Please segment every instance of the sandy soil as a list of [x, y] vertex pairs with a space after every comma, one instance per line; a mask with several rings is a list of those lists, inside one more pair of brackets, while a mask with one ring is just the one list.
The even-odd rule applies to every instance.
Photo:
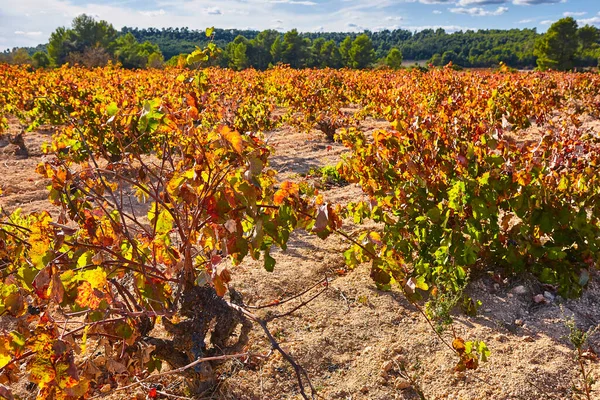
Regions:
[[[330, 285], [319, 297], [290, 316], [271, 322], [269, 326], [274, 335], [308, 372], [321, 399], [420, 399], [414, 386], [419, 386], [426, 399], [574, 399], [573, 385], [579, 385], [580, 377], [573, 349], [565, 337], [569, 331], [564, 324], [565, 316], [574, 316], [580, 327], [587, 328], [600, 322], [600, 288], [597, 272], [593, 272], [591, 284], [579, 300], [564, 300], [529, 276], [508, 277], [499, 280], [484, 272], [474, 279], [468, 289], [472, 298], [484, 302], [477, 317], [470, 317], [457, 313], [455, 328], [462, 338], [484, 340], [492, 352], [490, 360], [474, 372], [460, 373], [452, 371], [456, 361], [453, 354], [438, 338], [421, 315], [395, 290], [379, 291], [369, 277], [369, 266], [364, 265], [352, 270], [345, 269], [342, 252], [347, 244], [337, 235], [324, 241], [305, 233], [295, 233], [291, 239], [288, 251], [274, 253], [277, 263], [274, 273], [265, 272], [260, 262], [247, 262], [233, 269], [233, 287], [243, 294], [245, 304], [260, 305], [287, 298], [326, 278]], [[293, 370], [281, 357], [274, 355], [267, 360], [229, 361], [219, 366], [219, 384], [209, 399], [300, 399]], [[4, 191], [0, 203], [9, 210], [19, 206], [28, 211], [47, 209], [44, 181], [37, 177], [34, 170], [42, 155], [34, 150], [43, 141], [51, 140], [47, 132], [26, 133], [26, 142], [33, 155], [27, 160], [16, 160], [7, 153], [0, 156], [0, 186]], [[311, 168], [337, 163], [344, 150], [340, 145], [327, 143], [319, 133], [305, 134], [283, 128], [272, 133], [270, 141], [277, 150], [271, 164], [282, 173], [282, 178], [297, 179]], [[323, 193], [330, 202], [344, 203], [362, 198], [362, 192], [354, 186], [323, 188]], [[251, 335], [249, 350], [266, 353], [270, 345], [258, 328]], [[171, 377], [163, 382], [164, 391], [181, 396], [180, 380]], [[285, 312], [321, 289], [321, 285], [301, 298], [268, 311]], [[144, 397], [144, 392], [115, 392], [111, 398]], [[400, 375], [400, 365], [405, 365], [414, 380], [412, 384]], [[367, 121], [361, 128], [368, 130], [385, 125], [380, 121]], [[600, 334], [591, 336], [590, 343], [594, 349], [600, 344]], [[547, 302], [534, 303], [533, 296], [546, 293]], [[353, 232], [363, 228], [346, 221], [346, 230]], [[594, 374], [600, 376], [598, 365], [592, 362], [588, 364]], [[595, 385], [595, 398], [600, 399], [600, 385]]]

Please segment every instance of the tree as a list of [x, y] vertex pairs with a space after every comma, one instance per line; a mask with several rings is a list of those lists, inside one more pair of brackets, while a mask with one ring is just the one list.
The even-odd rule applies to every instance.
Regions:
[[566, 17], [552, 24], [546, 33], [535, 42], [534, 55], [538, 57], [537, 62], [538, 68], [542, 70], [550, 69], [561, 70], [568, 70], [574, 68], [575, 58], [579, 47], [578, 26], [576, 21], [571, 17]]
[[[74, 19], [72, 23], [72, 28], [59, 27], [51, 34], [47, 48], [49, 56], [53, 64], [57, 65], [61, 65], [67, 62], [70, 53], [79, 53], [81, 55], [90, 49], [99, 48], [104, 49], [107, 53], [111, 53], [112, 46], [117, 36], [117, 32], [112, 25], [105, 21], [95, 21], [92, 17], [82, 14]], [[71, 56], [71, 59], [78, 59], [79, 56]]]
[[272, 47], [274, 43], [280, 36], [278, 32], [274, 30], [264, 30], [258, 34], [256, 38], [250, 41], [253, 52], [253, 57], [252, 64], [257, 68], [263, 70], [267, 68], [272, 63], [273, 59], [271, 52]]
[[449, 50], [449, 51], [444, 52], [442, 56], [441, 57], [441, 65], [446, 65], [450, 63], [451, 61], [454, 65], [459, 63], [459, 58], [458, 54], [454, 51], [453, 50]]
[[305, 66], [308, 53], [307, 49], [309, 44], [301, 37], [295, 28], [284, 35], [282, 57], [283, 62], [289, 64], [293, 68], [301, 68]]
[[322, 55], [322, 51], [323, 47], [326, 42], [324, 38], [320, 37], [313, 41], [312, 45], [310, 49], [310, 54], [309, 67], [324, 67], [323, 62]]
[[577, 64], [579, 65], [588, 67], [597, 65], [597, 61], [600, 54], [598, 41], [600, 40], [600, 30], [594, 26], [586, 25], [578, 29], [577, 33], [580, 45], [579, 48]]
[[349, 36], [345, 36], [347, 37], [342, 41], [340, 45], [339, 50], [341, 57], [342, 64], [347, 67], [352, 65], [351, 64], [350, 56], [350, 52], [352, 45], [352, 40]]
[[440, 54], [438, 53], [437, 53], [433, 55], [429, 61], [433, 66], [439, 66], [443, 65], [442, 62], [442, 58]]
[[385, 60], [385, 64], [389, 67], [393, 69], [398, 69], [401, 67], [403, 59], [402, 54], [399, 49], [394, 47], [389, 52]]
[[158, 46], [147, 41], [140, 44], [131, 33], [125, 35], [118, 38], [113, 45], [115, 50], [115, 58], [126, 68], [143, 68], [147, 66], [148, 60], [151, 54], [155, 53], [162, 54]]
[[372, 41], [366, 34], [362, 34], [355, 39], [352, 43], [349, 53], [350, 63], [350, 67], [358, 69], [363, 69], [368, 67], [374, 62], [375, 58], [375, 53], [373, 47]]
[[321, 52], [321, 64], [323, 67], [338, 68], [342, 67], [342, 60], [339, 49], [336, 44], [334, 40], [329, 40], [322, 45]]
[[72, 21], [72, 30], [76, 40], [77, 51], [83, 52], [86, 48], [95, 47], [101, 47], [107, 49], [109, 49], [110, 44], [117, 38], [117, 32], [111, 24], [103, 20], [99, 21], [95, 21], [94, 18], [82, 13]]
[[229, 57], [229, 63], [230, 67], [236, 70], [241, 70], [246, 68], [250, 66], [248, 54], [248, 41], [242, 36], [238, 36], [235, 41], [229, 44], [227, 50]]
[[12, 59], [12, 63], [17, 64], [29, 64], [33, 61], [32, 60], [27, 51], [25, 48], [20, 48], [13, 52]]
[[154, 53], [149, 54], [147, 63], [148, 67], [153, 68], [161, 68], [163, 67], [165, 63], [163, 55], [159, 52], [154, 52]]
[[52, 64], [56, 65], [60, 65], [64, 64], [69, 53], [73, 50], [74, 46], [73, 44], [74, 38], [71, 30], [64, 27], [60, 27], [50, 34], [49, 42], [47, 48]]
[[270, 50], [270, 53], [272, 57], [272, 64], [276, 64], [282, 61], [283, 47], [283, 45], [280, 36], [278, 36], [273, 43]]
[[33, 65], [38, 68], [44, 68], [49, 66], [50, 64], [50, 58], [49, 58], [47, 53], [45, 52], [39, 51], [35, 53], [32, 56]]

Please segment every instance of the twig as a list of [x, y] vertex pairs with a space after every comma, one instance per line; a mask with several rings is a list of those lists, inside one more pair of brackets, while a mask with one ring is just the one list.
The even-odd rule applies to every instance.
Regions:
[[324, 283], [328, 286], [328, 279], [326, 276], [325, 280], [322, 280], [316, 283], [305, 290], [286, 299], [268, 304], [267, 305], [255, 306], [243, 305], [247, 309], [253, 309], [257, 310], [281, 305], [300, 297], [321, 284]]
[[293, 367], [296, 375], [299, 387], [300, 393], [304, 399], [309, 399], [308, 395], [306, 394], [303, 380], [307, 380], [306, 381], [311, 390], [311, 394], [310, 398], [315, 399], [316, 395], [316, 391], [307, 373], [304, 368], [297, 364], [295, 360], [288, 353], [284, 351], [268, 329], [267, 324], [268, 321], [263, 320], [242, 307], [231, 303], [227, 302], [229, 306], [237, 310], [253, 321], [260, 325], [271, 344], [272, 348], [281, 354], [284, 359]]
[[307, 300], [302, 302], [298, 305], [290, 310], [281, 314], [276, 314], [268, 316], [264, 321], [269, 322], [275, 319], [283, 317], [290, 315], [302, 307], [305, 306], [311, 302], [316, 298], [326, 291], [329, 287], [329, 285], [326, 277], [325, 280], [325, 285], [324, 289], [320, 291]]

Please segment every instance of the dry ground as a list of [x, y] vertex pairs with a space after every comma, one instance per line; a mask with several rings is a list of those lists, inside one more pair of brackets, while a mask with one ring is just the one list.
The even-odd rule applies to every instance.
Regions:
[[[458, 334], [466, 339], [485, 340], [492, 353], [490, 360], [474, 372], [458, 373], [453, 371], [455, 360], [452, 352], [443, 345], [420, 314], [396, 291], [379, 291], [369, 277], [369, 267], [365, 265], [346, 272], [342, 253], [346, 245], [339, 236], [323, 240], [305, 233], [296, 233], [291, 239], [288, 251], [275, 253], [277, 264], [274, 273], [265, 272], [260, 262], [247, 262], [233, 269], [233, 286], [243, 294], [245, 303], [257, 305], [288, 298], [328, 276], [330, 284], [328, 290], [291, 316], [273, 321], [269, 327], [280, 342], [308, 372], [321, 399], [419, 399], [418, 393], [399, 376], [399, 366], [405, 363], [427, 399], [574, 399], [573, 386], [579, 384], [580, 377], [573, 350], [566, 339], [565, 315], [573, 315], [580, 326], [586, 328], [600, 323], [600, 285], [595, 271], [591, 284], [579, 300], [564, 300], [549, 292], [547, 303], [535, 304], [533, 297], [548, 290], [528, 276], [512, 277], [499, 282], [484, 271], [474, 279], [468, 290], [472, 297], [483, 302], [478, 317], [468, 317], [457, 312], [455, 326]], [[230, 361], [219, 367], [219, 385], [209, 399], [299, 399], [293, 369], [277, 355], [267, 360], [249, 363]], [[0, 204], [10, 210], [20, 205], [27, 212], [48, 209], [44, 183], [33, 170], [42, 157], [37, 149], [41, 142], [51, 140], [47, 131], [26, 133], [26, 142], [32, 154], [28, 160], [18, 160], [6, 153], [0, 154], [0, 186], [4, 192], [0, 199]], [[337, 163], [344, 150], [340, 145], [326, 143], [318, 133], [309, 136], [283, 128], [274, 132], [270, 140], [277, 151], [271, 163], [285, 178], [296, 179], [311, 168]], [[322, 192], [329, 201], [344, 203], [362, 198], [361, 190], [353, 186], [325, 188]], [[255, 329], [250, 340], [250, 351], [267, 352], [270, 345], [259, 329]], [[177, 379], [170, 378], [164, 382], [166, 392], [182, 395]], [[109, 398], [132, 398], [137, 395], [133, 391], [108, 394]], [[386, 125], [378, 121], [369, 121], [362, 125], [366, 130]], [[592, 348], [600, 344], [600, 334], [591, 337]], [[351, 232], [361, 228], [347, 222], [346, 229]], [[282, 312], [298, 303], [292, 303], [278, 307]], [[591, 363], [592, 371], [600, 376], [598, 365]], [[600, 385], [596, 385], [595, 398], [600, 399]], [[35, 396], [34, 390], [27, 397]]]

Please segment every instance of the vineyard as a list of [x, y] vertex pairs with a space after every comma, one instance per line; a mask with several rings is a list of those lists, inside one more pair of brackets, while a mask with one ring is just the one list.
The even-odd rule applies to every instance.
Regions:
[[[64, 66], [53, 71], [0, 64], [0, 151], [0, 398], [336, 398], [493, 399], [596, 398], [600, 392], [592, 377], [598, 372], [595, 351], [600, 312], [596, 265], [600, 260], [600, 75], [591, 73], [514, 72], [504, 66], [496, 71], [454, 71], [450, 66], [432, 70], [295, 70], [280, 65], [266, 71], [207, 69], [126, 70], [114, 66], [92, 69]], [[192, 63], [208, 57], [209, 48], [189, 56]]]

